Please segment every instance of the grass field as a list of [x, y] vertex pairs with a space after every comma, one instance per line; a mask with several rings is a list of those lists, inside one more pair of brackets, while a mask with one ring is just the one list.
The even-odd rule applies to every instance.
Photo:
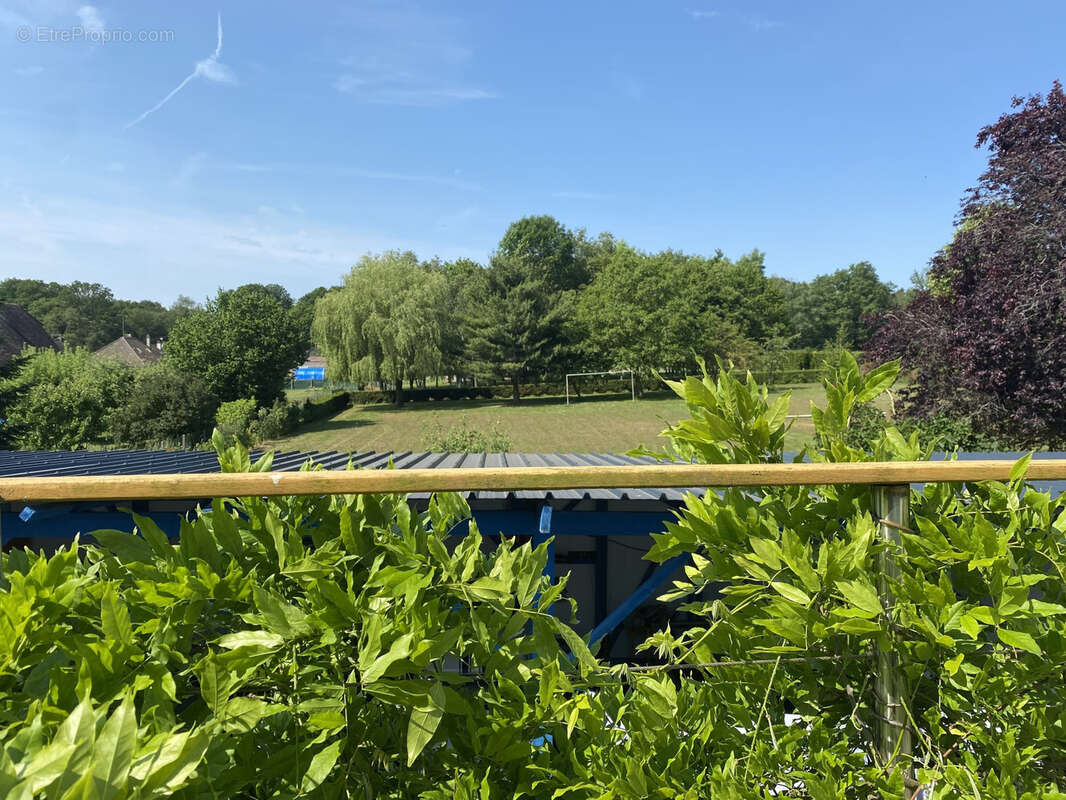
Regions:
[[[460, 425], [487, 433], [494, 427], [509, 438], [513, 452], [622, 452], [643, 444], [655, 449], [664, 444], [658, 435], [669, 424], [689, 416], [683, 402], [674, 396], [658, 395], [633, 402], [628, 397], [584, 401], [567, 406], [561, 398], [533, 398], [516, 407], [502, 401], [445, 401], [407, 404], [400, 408], [387, 405], [361, 406], [347, 409], [331, 419], [307, 425], [297, 433], [273, 443], [278, 448], [329, 451], [414, 451], [428, 449], [427, 435], [438, 426], [445, 429]], [[777, 393], [792, 390], [791, 414], [810, 414], [810, 399], [822, 400], [822, 387], [814, 383], [780, 388]], [[811, 419], [795, 419], [787, 440], [787, 449], [796, 450], [813, 437]]]

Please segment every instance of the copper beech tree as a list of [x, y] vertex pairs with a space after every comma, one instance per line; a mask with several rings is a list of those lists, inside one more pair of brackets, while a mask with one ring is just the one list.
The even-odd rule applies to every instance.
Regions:
[[1022, 446], [1060, 446], [1066, 439], [1066, 98], [1057, 80], [1048, 95], [1013, 99], [1013, 110], [979, 132], [976, 146], [989, 148], [989, 166], [963, 200], [953, 241], [932, 258], [924, 288], [906, 308], [884, 312], [871, 347], [874, 358], [900, 357], [916, 377], [906, 398], [911, 410], [920, 416], [941, 412], [970, 418], [976, 428]]

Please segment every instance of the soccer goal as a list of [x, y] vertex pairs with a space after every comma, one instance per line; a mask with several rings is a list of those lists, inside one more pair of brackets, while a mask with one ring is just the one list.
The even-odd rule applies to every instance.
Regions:
[[570, 378], [624, 374], [630, 374], [630, 379], [632, 400], [636, 401], [634, 372], [631, 370], [616, 370], [614, 371], [571, 373], [566, 374], [565, 379], [566, 404], [570, 404], [570, 393], [569, 388]]

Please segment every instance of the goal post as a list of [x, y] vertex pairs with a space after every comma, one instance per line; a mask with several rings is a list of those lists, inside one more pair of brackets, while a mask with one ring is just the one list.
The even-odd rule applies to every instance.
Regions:
[[636, 401], [635, 386], [635, 377], [634, 370], [618, 370], [594, 372], [566, 373], [565, 380], [566, 404], [570, 405], [569, 381], [571, 377], [599, 376], [608, 375], [621, 375], [630, 374], [631, 396], [632, 401]]

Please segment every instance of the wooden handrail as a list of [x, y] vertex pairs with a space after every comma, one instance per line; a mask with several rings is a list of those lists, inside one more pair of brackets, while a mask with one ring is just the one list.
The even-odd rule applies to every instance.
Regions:
[[[799, 485], [860, 484], [864, 485], [1007, 480], [1014, 462], [1006, 460], [896, 462], [692, 465], [667, 464], [592, 466], [422, 469], [371, 469], [336, 471], [246, 473], [160, 474], [108, 476], [49, 476], [0, 478], [0, 501], [17, 503], [110, 500], [197, 499], [224, 496], [260, 496], [430, 492], [471, 490], [492, 491], [588, 489], [598, 488], [741, 487]], [[1066, 459], [1032, 460], [1025, 477], [1032, 480], [1066, 480]]]

